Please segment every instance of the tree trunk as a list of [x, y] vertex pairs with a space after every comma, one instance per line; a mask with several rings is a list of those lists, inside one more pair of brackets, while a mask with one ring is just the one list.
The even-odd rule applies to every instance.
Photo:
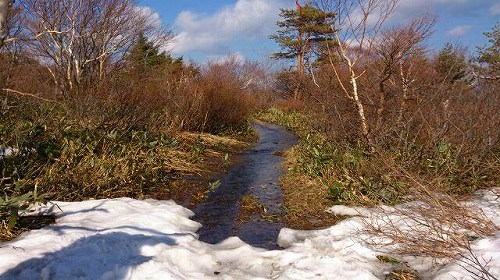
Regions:
[[[300, 98], [300, 89], [302, 78], [304, 71], [304, 52], [305, 46], [301, 45], [300, 49], [297, 55], [297, 70], [296, 87], [294, 91], [294, 100], [299, 100]], [[299, 31], [298, 39], [301, 44], [303, 44], [303, 35], [302, 31]]]
[[397, 124], [401, 125], [403, 120], [404, 112], [406, 109], [408, 97], [408, 93], [409, 85], [407, 77], [405, 77], [403, 69], [403, 63], [402, 60], [399, 64], [400, 75], [402, 83], [402, 97], [399, 114], [398, 115]]
[[6, 25], [8, 10], [11, 3], [11, 0], [0, 0], [0, 45], [4, 39], [5, 35], [7, 34]]
[[377, 130], [380, 130], [384, 121], [384, 115], [386, 104], [386, 98], [385, 83], [390, 77], [389, 73], [380, 81], [379, 86], [379, 99], [377, 111], [377, 119], [376, 126]]
[[103, 80], [105, 75], [106, 59], [107, 59], [106, 56], [103, 55], [99, 60], [99, 81], [101, 81]]
[[360, 130], [367, 143], [369, 147], [370, 152], [375, 152], [374, 146], [373, 139], [371, 138], [369, 126], [366, 117], [363, 104], [359, 97], [358, 91], [357, 80], [361, 75], [356, 75], [354, 65], [352, 61], [347, 54], [343, 46], [337, 33], [335, 36], [337, 43], [338, 52], [341, 57], [347, 66], [349, 71], [350, 78], [350, 82], [352, 89], [349, 91], [343, 84], [338, 73], [335, 69], [332, 61], [330, 58], [330, 63], [334, 70], [337, 78], [343, 89], [347, 95], [349, 99], [353, 100], [356, 106], [359, 118], [360, 124]]
[[350, 81], [352, 86], [352, 90], [353, 98], [355, 102], [360, 120], [360, 127], [362, 134], [367, 141], [368, 144], [371, 152], [375, 151], [374, 150], [373, 141], [370, 134], [369, 126], [367, 122], [364, 110], [364, 107], [359, 97], [357, 84], [356, 77], [355, 73], [351, 70], [351, 74]]

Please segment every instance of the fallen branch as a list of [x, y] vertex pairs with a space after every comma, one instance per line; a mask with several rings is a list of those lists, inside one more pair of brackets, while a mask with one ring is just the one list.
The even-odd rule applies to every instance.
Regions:
[[52, 100], [41, 97], [30, 93], [27, 93], [11, 89], [7, 88], [2, 88], [2, 91], [4, 91], [8, 93], [12, 93], [23, 96], [26, 96], [41, 100], [48, 102], [57, 103], [59, 104], [59, 102]]

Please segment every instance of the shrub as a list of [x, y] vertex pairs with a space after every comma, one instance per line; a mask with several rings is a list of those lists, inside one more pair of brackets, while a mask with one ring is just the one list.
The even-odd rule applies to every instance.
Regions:
[[[244, 134], [250, 133], [247, 119], [253, 107], [253, 100], [237, 78], [239, 66], [235, 64], [214, 64], [197, 73], [193, 68], [176, 64], [176, 72], [169, 71], [168, 66], [145, 70], [139, 74], [127, 68], [114, 73], [93, 88], [86, 88], [63, 96], [58, 94], [53, 84], [39, 89], [47, 92], [35, 91], [26, 80], [22, 80], [20, 72], [13, 71], [8, 80], [2, 80], [6, 87], [15, 87], [20, 90], [2, 91], [0, 135], [0, 147], [14, 147], [18, 152], [8, 157], [0, 157], [1, 217], [2, 221], [11, 228], [18, 211], [41, 197], [36, 193], [44, 193], [43, 198], [61, 200], [82, 200], [90, 198], [133, 197], [156, 197], [167, 198], [181, 187], [170, 183], [186, 174], [200, 174], [200, 165], [212, 166], [202, 160], [209, 155], [222, 157], [215, 146], [220, 142], [207, 144], [203, 139], [196, 140], [182, 136], [180, 129], [201, 132]], [[35, 80], [47, 74], [40, 65], [39, 74], [33, 74]]]
[[214, 133], [220, 133], [233, 130], [234, 131], [247, 130], [248, 124], [248, 119], [253, 112], [256, 102], [255, 97], [250, 95], [248, 91], [244, 88], [244, 82], [239, 75], [239, 71], [242, 66], [237, 61], [231, 61], [220, 63], [211, 63], [203, 69], [199, 75], [180, 85], [179, 89], [180, 93], [175, 100], [176, 107], [171, 107], [171, 117], [178, 118], [177, 122], [181, 129]]

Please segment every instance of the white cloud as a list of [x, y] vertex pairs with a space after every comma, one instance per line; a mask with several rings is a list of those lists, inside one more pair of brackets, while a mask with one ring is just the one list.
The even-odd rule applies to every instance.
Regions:
[[489, 10], [489, 11], [492, 16], [496, 16], [500, 15], [500, 3], [495, 3], [497, 4], [492, 5]]
[[212, 54], [223, 54], [229, 52], [228, 48], [226, 44], [233, 39], [246, 40], [265, 38], [276, 28], [275, 23], [278, 18], [279, 10], [280, 6], [288, 6], [286, 0], [277, 0], [273, 1], [263, 0], [239, 0], [234, 4], [223, 8], [212, 15], [206, 16], [200, 15], [190, 11], [185, 11], [180, 13], [175, 21], [175, 25], [180, 31], [174, 43], [173, 52], [177, 54], [182, 54], [192, 51], [201, 51]]
[[135, 7], [136, 11], [147, 19], [147, 25], [155, 26], [159, 27], [163, 25], [159, 14], [155, 11], [149, 7], [145, 6], [139, 6]]
[[236, 52], [226, 55], [211, 55], [207, 57], [207, 60], [212, 63], [221, 64], [232, 61], [239, 64], [243, 64], [246, 60], [245, 56], [241, 53], [240, 52]]
[[446, 33], [448, 37], [459, 37], [464, 35], [471, 30], [472, 27], [469, 25], [461, 25], [453, 28]]
[[137, 6], [133, 8], [141, 16], [145, 18], [144, 24], [146, 28], [146, 37], [153, 42], [159, 46], [161, 51], [170, 52], [171, 48], [172, 40], [170, 34], [167, 34], [169, 30], [165, 28], [159, 14], [155, 11], [149, 7], [145, 6]]

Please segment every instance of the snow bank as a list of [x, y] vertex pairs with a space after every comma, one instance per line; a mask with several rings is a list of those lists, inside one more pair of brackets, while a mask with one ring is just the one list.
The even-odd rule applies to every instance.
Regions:
[[[287, 249], [279, 251], [268, 251], [249, 246], [236, 237], [230, 238], [217, 245], [211, 245], [199, 241], [195, 232], [201, 225], [188, 218], [194, 213], [170, 201], [140, 201], [125, 198], [71, 203], [55, 203], [59, 206], [39, 207], [36, 211], [40, 213], [52, 213], [57, 215], [57, 223], [44, 229], [32, 231], [11, 242], [0, 244], [0, 279], [381, 279], [393, 268], [376, 260], [379, 252], [362, 244], [356, 236], [364, 225], [360, 217], [353, 217], [325, 230], [311, 231], [299, 231], [284, 229], [280, 233], [279, 244]], [[491, 258], [490, 266], [493, 272], [500, 274], [500, 235], [474, 243], [474, 250], [486, 258]], [[494, 221], [500, 224], [500, 200], [492, 193], [484, 193], [483, 199], [471, 202], [481, 206]], [[450, 265], [440, 270], [435, 279], [465, 279], [466, 274], [458, 265]], [[430, 261], [419, 259], [423, 267], [430, 266]]]
[[2, 244], [0, 248], [0, 279], [206, 279], [215, 278], [220, 279], [219, 275], [226, 279], [253, 279], [270, 275], [272, 266], [261, 264], [275, 254], [248, 246], [237, 238], [232, 238], [217, 246], [206, 244], [198, 241], [195, 232], [201, 225], [189, 219], [194, 213], [170, 201], [139, 201], [125, 198], [123, 199], [101, 200], [72, 203], [56, 203], [57, 207], [41, 207], [38, 212], [58, 215], [57, 223], [44, 229], [32, 231], [11, 242]]
[[[483, 239], [473, 243], [471, 247], [474, 253], [482, 260], [487, 263], [489, 270], [493, 276], [500, 278], [500, 231], [495, 236]], [[498, 226], [500, 227], [500, 188], [493, 190], [485, 190], [478, 192], [477, 198], [465, 204], [471, 207], [477, 207], [481, 209], [488, 218]], [[456, 262], [442, 269], [435, 278], [437, 280], [460, 280], [471, 279], [468, 275], [464, 268], [460, 267]]]

